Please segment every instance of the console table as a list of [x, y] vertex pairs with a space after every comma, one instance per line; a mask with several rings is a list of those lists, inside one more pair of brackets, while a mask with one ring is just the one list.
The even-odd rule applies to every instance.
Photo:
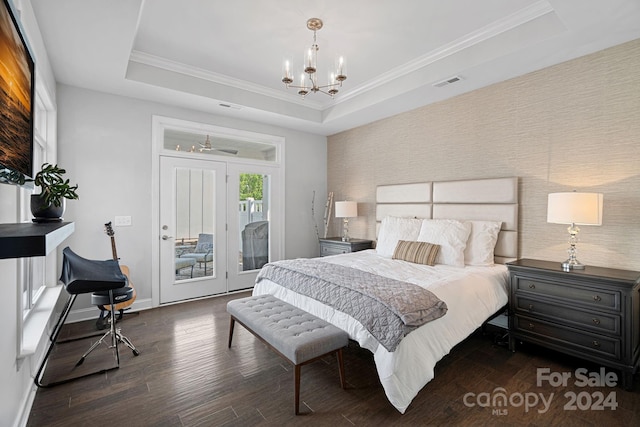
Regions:
[[54, 222], [50, 223], [28, 223], [0, 224], [0, 259], [17, 258], [40, 256], [44, 256], [52, 251], [69, 236], [73, 233], [76, 225], [72, 222]]
[[[0, 224], [0, 259], [11, 259], [37, 257], [45, 256], [52, 252], [68, 237], [74, 232], [76, 225], [72, 222], [53, 222], [49, 223], [20, 223]], [[45, 331], [58, 299], [62, 286], [47, 286], [38, 299], [38, 308], [25, 319], [20, 315], [17, 326], [18, 341], [17, 358], [20, 359], [35, 354], [37, 348], [42, 337], [46, 337]], [[18, 292], [18, 299], [16, 303], [21, 307], [21, 292]]]

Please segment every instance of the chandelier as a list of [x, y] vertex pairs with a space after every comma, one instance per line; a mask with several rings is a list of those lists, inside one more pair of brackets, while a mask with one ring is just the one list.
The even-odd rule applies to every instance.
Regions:
[[338, 88], [342, 86], [342, 83], [347, 77], [345, 73], [345, 62], [343, 57], [339, 57], [336, 62], [335, 68], [335, 72], [331, 72], [328, 76], [328, 82], [324, 85], [319, 85], [317, 74], [317, 53], [319, 49], [316, 38], [316, 32], [323, 27], [323, 23], [321, 19], [317, 18], [310, 18], [307, 22], [307, 28], [313, 31], [313, 43], [304, 56], [304, 68], [301, 74], [299, 83], [295, 84], [291, 68], [291, 64], [289, 60], [285, 60], [282, 81], [287, 88], [291, 88], [298, 89], [298, 93], [303, 98], [310, 92], [320, 92], [328, 95], [333, 98], [338, 92]]

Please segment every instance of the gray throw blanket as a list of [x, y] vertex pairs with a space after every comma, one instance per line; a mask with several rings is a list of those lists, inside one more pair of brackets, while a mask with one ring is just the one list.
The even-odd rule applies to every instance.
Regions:
[[360, 322], [389, 352], [394, 351], [403, 337], [418, 327], [445, 314], [447, 310], [446, 304], [429, 291], [416, 285], [384, 277], [353, 268], [311, 259], [297, 259], [269, 263], [263, 266], [257, 277], [256, 282], [267, 279], [284, 287], [319, 301], [349, 315]]

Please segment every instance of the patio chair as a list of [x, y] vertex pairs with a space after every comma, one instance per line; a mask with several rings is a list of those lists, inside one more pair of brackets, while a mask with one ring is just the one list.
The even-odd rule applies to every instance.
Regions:
[[179, 258], [190, 258], [195, 260], [198, 264], [200, 269], [204, 263], [204, 273], [206, 276], [207, 270], [207, 263], [212, 262], [213, 260], [213, 234], [206, 234], [203, 233], [199, 234], [197, 243], [195, 247], [194, 252], [181, 254]]

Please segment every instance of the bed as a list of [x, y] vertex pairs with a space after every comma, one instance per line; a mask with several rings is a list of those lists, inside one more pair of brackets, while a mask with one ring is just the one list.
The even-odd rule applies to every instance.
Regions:
[[[504, 263], [517, 258], [518, 242], [518, 178], [505, 178], [385, 185], [376, 188], [377, 249], [320, 258], [316, 261], [343, 266], [417, 285], [428, 290], [446, 304], [446, 314], [419, 327], [407, 334], [392, 351], [352, 316], [267, 278], [258, 278], [252, 294], [271, 294], [335, 325], [346, 331], [352, 340], [373, 353], [378, 374], [388, 400], [399, 412], [404, 413], [417, 393], [433, 378], [436, 363], [507, 303], [508, 287], [508, 274]], [[399, 240], [436, 242], [439, 248], [434, 266], [392, 258], [397, 253]], [[459, 245], [464, 240], [461, 256]]]

